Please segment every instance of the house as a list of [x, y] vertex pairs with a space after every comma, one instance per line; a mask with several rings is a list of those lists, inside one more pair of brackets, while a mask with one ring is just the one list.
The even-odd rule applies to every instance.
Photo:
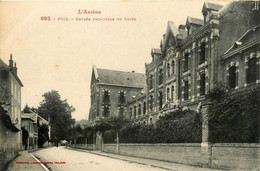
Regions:
[[93, 121], [94, 120], [99, 118], [113, 116], [111, 115], [117, 116], [122, 115], [126, 116], [127, 110], [126, 105], [131, 97], [135, 95], [144, 88], [146, 79], [144, 74], [136, 73], [134, 71], [130, 72], [127, 72], [111, 70], [97, 68], [94, 65], [92, 69], [91, 88], [91, 106], [89, 114], [89, 120]]
[[45, 138], [50, 139], [50, 135], [51, 127], [48, 121], [47, 121], [37, 113], [30, 109], [28, 109], [23, 111], [21, 116], [22, 120], [22, 128], [26, 130], [27, 131], [29, 136], [28, 136], [26, 145], [27, 145], [26, 149], [34, 149], [38, 148], [39, 132], [39, 130], [42, 125], [46, 125], [48, 128], [48, 137]]
[[4, 164], [13, 159], [18, 153], [22, 146], [21, 137], [21, 88], [23, 85], [17, 74], [17, 67], [12, 58], [12, 55], [10, 55], [9, 65], [5, 64], [0, 57], [0, 138], [0, 161], [1, 165], [0, 166], [0, 170], [3, 168], [1, 168]]

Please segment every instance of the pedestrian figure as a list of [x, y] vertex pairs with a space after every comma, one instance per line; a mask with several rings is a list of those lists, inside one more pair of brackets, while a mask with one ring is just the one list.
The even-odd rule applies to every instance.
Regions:
[[29, 136], [28, 132], [23, 126], [22, 128], [22, 142], [25, 150], [27, 150], [27, 140]]

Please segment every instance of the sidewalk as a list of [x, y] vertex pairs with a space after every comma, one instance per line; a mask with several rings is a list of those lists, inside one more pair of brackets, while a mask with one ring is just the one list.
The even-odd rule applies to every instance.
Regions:
[[116, 154], [103, 152], [99, 151], [90, 151], [86, 150], [67, 147], [68, 148], [73, 150], [89, 152], [90, 153], [103, 156], [121, 160], [135, 163], [142, 164], [155, 167], [164, 169], [168, 170], [179, 171], [217, 171], [223, 171], [220, 169], [202, 168], [198, 166], [199, 167], [187, 165], [175, 163], [164, 161], [149, 159], [134, 157]]
[[[39, 171], [44, 171], [43, 167], [41, 167], [41, 165], [36, 162], [39, 162], [35, 160], [28, 151], [20, 151], [19, 154], [19, 156], [14, 159], [8, 166], [7, 171]], [[35, 164], [36, 163], [38, 164]]]

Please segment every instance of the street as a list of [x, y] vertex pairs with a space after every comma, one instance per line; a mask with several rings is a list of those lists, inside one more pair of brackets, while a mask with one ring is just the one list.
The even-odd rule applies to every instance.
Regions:
[[81, 171], [79, 170], [88, 170], [93, 171], [91, 170], [106, 171], [145, 171], [147, 170], [152, 171], [165, 170], [163, 169], [162, 169], [146, 165], [124, 161], [107, 157], [105, 157], [98, 155], [86, 152], [76, 151], [68, 149], [67, 148], [62, 146], [63, 147], [54, 147], [41, 150], [31, 153], [35, 156], [42, 162], [47, 163], [48, 167], [56, 171], [56, 170], [60, 171], [75, 170]]

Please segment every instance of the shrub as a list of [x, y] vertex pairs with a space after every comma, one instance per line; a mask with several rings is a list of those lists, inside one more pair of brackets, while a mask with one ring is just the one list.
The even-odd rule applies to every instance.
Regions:
[[[209, 133], [210, 131], [209, 138], [210, 142], [217, 143], [255, 143], [259, 141], [259, 113], [260, 93], [259, 89], [251, 89], [246, 91], [237, 93], [234, 96], [229, 93], [225, 93], [225, 91], [219, 96], [211, 96], [211, 99], [207, 95], [207, 100], [211, 101], [212, 105], [208, 108], [209, 116]], [[212, 91], [211, 94], [217, 94], [218, 88], [216, 88], [215, 91]]]

